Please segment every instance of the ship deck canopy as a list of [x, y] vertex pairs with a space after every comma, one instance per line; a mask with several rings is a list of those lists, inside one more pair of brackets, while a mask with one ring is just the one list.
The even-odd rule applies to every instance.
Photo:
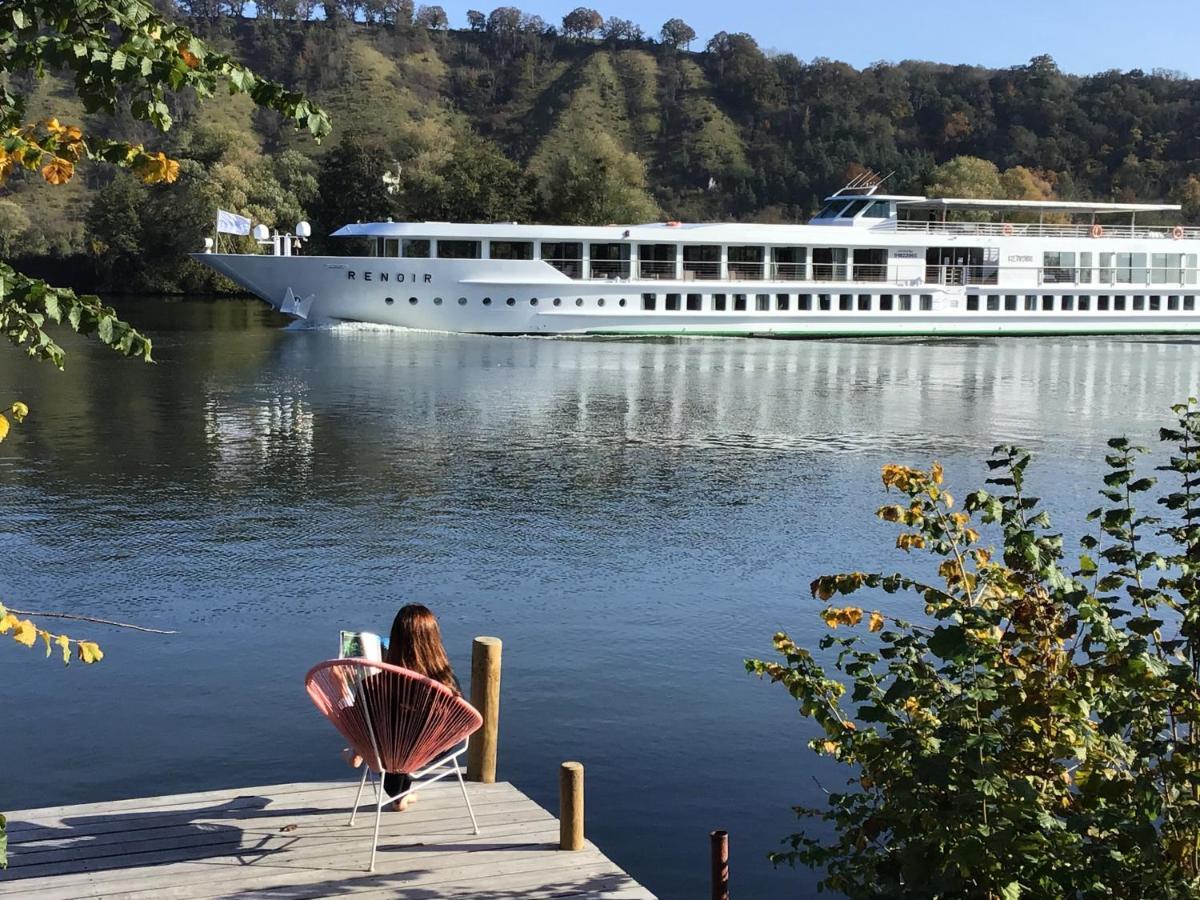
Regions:
[[978, 210], [1009, 211], [1030, 211], [1042, 213], [1063, 213], [1083, 215], [1126, 214], [1179, 211], [1182, 206], [1175, 204], [1152, 204], [1043, 200], [971, 199], [960, 198], [914, 198], [895, 201], [900, 211], [915, 210], [955, 211]]

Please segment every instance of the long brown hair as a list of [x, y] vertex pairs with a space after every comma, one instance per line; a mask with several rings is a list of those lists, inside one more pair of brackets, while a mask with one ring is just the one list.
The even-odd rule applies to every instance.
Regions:
[[448, 659], [444, 648], [437, 619], [428, 608], [420, 604], [407, 604], [398, 611], [391, 629], [387, 657], [387, 662], [422, 674], [459, 692], [459, 686]]

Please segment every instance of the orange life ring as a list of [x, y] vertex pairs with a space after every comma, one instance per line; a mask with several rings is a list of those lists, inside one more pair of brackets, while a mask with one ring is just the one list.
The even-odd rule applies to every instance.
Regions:
[[1180, 225], [1176, 225], [1172, 230], [1171, 234], [1173, 239], [1178, 240], [1182, 239], [1184, 236], [1184, 228]]
[[1105, 232], [1103, 226], [1098, 223], [1092, 225], [1090, 232], [1093, 238], [1099, 238], [1104, 236]]
[[1002, 227], [1002, 234], [1007, 236], [1013, 234], [1014, 230], [1013, 226], [1009, 223], [1004, 223]]

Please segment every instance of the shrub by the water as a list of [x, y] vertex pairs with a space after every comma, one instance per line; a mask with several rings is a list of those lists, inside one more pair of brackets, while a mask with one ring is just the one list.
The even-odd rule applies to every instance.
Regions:
[[[1139, 476], [1136, 463], [1144, 450], [1123, 437], [1109, 440], [1099, 508], [1090, 512], [1077, 563], [1066, 562], [1063, 535], [1052, 531], [1049, 516], [1024, 489], [1029, 453], [1007, 446], [995, 449], [986, 488], [955, 502], [936, 463], [928, 470], [885, 465], [882, 482], [902, 500], [879, 508], [877, 516], [899, 526], [898, 549], [932, 556], [931, 577], [859, 572], [819, 577], [810, 586], [829, 631], [818, 644], [834, 661], [828, 672], [809, 651], [782, 633], [774, 638], [780, 659], [747, 661], [748, 670], [783, 685], [823, 732], [808, 746], [852, 769], [848, 786], [828, 785], [825, 806], [795, 808], [810, 825], [787, 839], [773, 859], [820, 870], [820, 887], [856, 897], [1195, 897], [1200, 890], [1200, 466], [1200, 407], [1195, 399], [1173, 408], [1178, 423], [1159, 432], [1171, 449], [1160, 478]], [[892, 615], [888, 595], [915, 594], [924, 605], [924, 618], [912, 623]], [[838, 597], [864, 594], [871, 600], [850, 605]]]

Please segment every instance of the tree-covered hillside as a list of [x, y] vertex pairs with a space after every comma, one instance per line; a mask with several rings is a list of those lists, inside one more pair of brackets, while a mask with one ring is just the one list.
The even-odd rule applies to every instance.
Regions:
[[[899, 191], [1066, 198], [1173, 200], [1185, 203], [1185, 218], [1200, 219], [1200, 83], [1168, 72], [1108, 72], [1088, 77], [1066, 76], [1046, 56], [1004, 71], [909, 61], [859, 69], [834, 61], [765, 54], [748, 35], [719, 33], [700, 51], [689, 48], [696, 36], [682, 20], [671, 20], [650, 40], [635, 24], [579, 8], [554, 27], [511, 7], [470, 14], [463, 30], [450, 30], [441, 9], [380, 0], [346, 0], [326, 7], [289, 0], [258, 4], [259, 18], [245, 18], [238, 3], [197, 0], [170, 11], [259, 72], [309, 92], [333, 116], [334, 134], [319, 147], [239, 95], [208, 104], [176, 103], [167, 147], [146, 130], [147, 143], [182, 160], [178, 184], [150, 186], [99, 171], [52, 190], [33, 176], [12, 176], [0, 191], [0, 255], [70, 259], [76, 279], [148, 290], [207, 289], [212, 277], [182, 256], [208, 233], [217, 205], [284, 228], [308, 217], [319, 235], [352, 220], [376, 217], [584, 222], [678, 219], [800, 220], [857, 170], [893, 171], [888, 187]], [[101, 133], [114, 125], [85, 115], [65, 83], [50, 75], [35, 85], [30, 112], [73, 119]], [[139, 122], [118, 122], [122, 134], [138, 134]]]

